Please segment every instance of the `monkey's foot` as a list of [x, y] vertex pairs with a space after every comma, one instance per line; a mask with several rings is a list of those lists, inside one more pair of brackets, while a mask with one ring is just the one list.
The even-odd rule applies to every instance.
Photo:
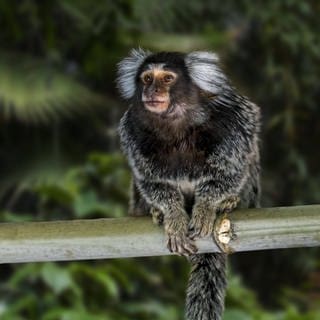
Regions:
[[164, 217], [163, 213], [160, 210], [153, 207], [150, 210], [150, 214], [152, 215], [152, 219], [153, 223], [160, 226], [161, 225], [163, 225]]
[[167, 246], [170, 251], [170, 252], [178, 254], [178, 255], [187, 256], [191, 255], [196, 253], [198, 249], [195, 245], [193, 240], [191, 239], [186, 235], [182, 233], [178, 233], [174, 232], [176, 233], [167, 233]]
[[229, 197], [214, 205], [207, 202], [196, 203], [194, 207], [192, 217], [189, 224], [189, 237], [193, 239], [199, 238], [211, 235], [213, 234], [215, 220], [216, 218], [216, 214], [228, 213], [236, 208], [240, 200], [239, 196], [229, 196]]
[[198, 204], [196, 203], [193, 209], [192, 217], [189, 224], [189, 238], [193, 239], [205, 237], [212, 234], [213, 232], [216, 215], [216, 210], [211, 206], [204, 202]]
[[240, 199], [238, 196], [234, 195], [235, 196], [231, 196], [221, 201], [217, 206], [217, 213], [228, 213], [235, 209], [238, 205], [240, 201]]
[[196, 253], [198, 249], [195, 245], [193, 240], [188, 237], [188, 217], [184, 215], [168, 219], [165, 220], [165, 232], [167, 236], [167, 246], [170, 251], [179, 255], [188, 256]]

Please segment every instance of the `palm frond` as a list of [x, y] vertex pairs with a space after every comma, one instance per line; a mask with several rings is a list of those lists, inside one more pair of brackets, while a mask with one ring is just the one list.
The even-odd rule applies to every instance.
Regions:
[[16, 119], [27, 123], [43, 123], [60, 117], [71, 116], [94, 106], [104, 104], [104, 97], [93, 92], [88, 88], [66, 73], [59, 71], [49, 64], [43, 61], [34, 59], [23, 55], [16, 55], [0, 54], [0, 115], [6, 120]]

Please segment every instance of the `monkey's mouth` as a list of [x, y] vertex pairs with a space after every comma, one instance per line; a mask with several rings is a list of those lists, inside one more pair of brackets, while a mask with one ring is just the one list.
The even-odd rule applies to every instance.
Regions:
[[183, 106], [174, 104], [169, 105], [168, 101], [166, 100], [145, 100], [144, 103], [145, 107], [150, 111], [157, 114], [163, 118], [171, 118], [171, 119], [183, 117], [185, 113]]
[[149, 99], [151, 100], [145, 100], [144, 103], [145, 108], [149, 110], [149, 111], [160, 115], [161, 114], [165, 112], [166, 112], [167, 109], [169, 104], [167, 100], [153, 99]]
[[157, 107], [162, 105], [168, 102], [164, 100], [149, 100], [144, 102], [147, 106], [153, 107]]

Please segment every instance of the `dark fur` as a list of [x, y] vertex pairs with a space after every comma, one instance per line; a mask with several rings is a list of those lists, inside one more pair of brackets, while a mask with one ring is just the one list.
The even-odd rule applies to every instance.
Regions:
[[[128, 159], [133, 172], [135, 191], [131, 200], [131, 209], [133, 213], [153, 209], [163, 214], [163, 222], [168, 238], [168, 245], [172, 251], [190, 256], [192, 268], [187, 295], [186, 312], [188, 320], [220, 320], [222, 315], [226, 282], [225, 275], [226, 258], [224, 254], [216, 254], [194, 255], [193, 238], [211, 234], [215, 215], [219, 208], [219, 203], [231, 196], [240, 196], [242, 207], [257, 206], [259, 199], [259, 153], [258, 149], [259, 109], [246, 98], [238, 94], [228, 83], [218, 66], [211, 70], [209, 63], [214, 63], [216, 57], [206, 53], [199, 53], [199, 62], [196, 53], [190, 56], [179, 53], [159, 53], [141, 58], [135, 75], [135, 94], [130, 98], [131, 104], [128, 110], [121, 120], [120, 133], [122, 148]], [[165, 63], [164, 67], [179, 73], [179, 80], [170, 90], [171, 104], [169, 112], [178, 104], [183, 104], [185, 112], [179, 117], [171, 117], [166, 113], [159, 115], [146, 110], [141, 102], [142, 86], [138, 79], [139, 75], [149, 63]], [[206, 63], [210, 72], [217, 78], [212, 81], [211, 91], [211, 78], [201, 74], [194, 74], [195, 70], [202, 70]], [[185, 180], [194, 186], [192, 190], [182, 187]], [[205, 92], [201, 87], [209, 88], [211, 92]], [[119, 78], [120, 85], [127, 80]], [[126, 66], [121, 64], [124, 71]]]

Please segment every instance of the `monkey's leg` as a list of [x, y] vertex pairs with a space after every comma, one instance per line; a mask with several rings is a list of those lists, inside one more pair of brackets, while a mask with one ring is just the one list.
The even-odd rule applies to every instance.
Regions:
[[219, 201], [213, 201], [213, 199], [208, 198], [201, 201], [197, 201], [194, 206], [191, 220], [189, 226], [190, 231], [189, 235], [192, 239], [204, 237], [212, 234], [217, 213], [221, 213], [230, 212], [236, 208], [240, 200], [238, 196], [233, 195]]
[[161, 210], [149, 205], [143, 198], [140, 193], [134, 181], [135, 180], [132, 180], [131, 185], [130, 195], [129, 210], [129, 215], [134, 216], [141, 216], [151, 214], [154, 225], [155, 224], [160, 226], [163, 225], [164, 216]]
[[165, 230], [167, 234], [168, 238], [167, 246], [171, 252], [175, 252], [181, 255], [185, 255], [187, 256], [197, 251], [196, 247], [191, 243], [189, 238], [183, 233], [175, 232], [182, 226], [178, 224], [181, 224], [187, 226], [189, 221], [185, 224], [180, 218], [176, 218], [169, 222], [164, 223], [165, 215], [158, 209], [154, 207], [151, 207], [150, 212], [152, 216], [153, 223], [160, 226], [165, 224]]
[[228, 213], [234, 210], [238, 205], [240, 201], [240, 197], [236, 196], [237, 195], [233, 195], [223, 200], [219, 203], [217, 205], [217, 213]]
[[170, 251], [179, 255], [183, 255], [188, 256], [192, 254], [197, 252], [197, 249], [192, 240], [188, 235], [188, 229], [189, 219], [188, 214], [184, 213], [182, 214], [164, 215], [164, 228], [167, 238], [167, 246]]
[[159, 216], [159, 211], [163, 213], [163, 224], [167, 239], [167, 247], [172, 252], [181, 255], [189, 255], [194, 253], [198, 250], [194, 244], [194, 241], [189, 238], [188, 233], [189, 217], [184, 208], [184, 200], [181, 192], [172, 186], [166, 183], [142, 180], [138, 180], [138, 187], [142, 192], [143, 196], [145, 197], [152, 208], [152, 212], [155, 216], [155, 220], [158, 220]]

